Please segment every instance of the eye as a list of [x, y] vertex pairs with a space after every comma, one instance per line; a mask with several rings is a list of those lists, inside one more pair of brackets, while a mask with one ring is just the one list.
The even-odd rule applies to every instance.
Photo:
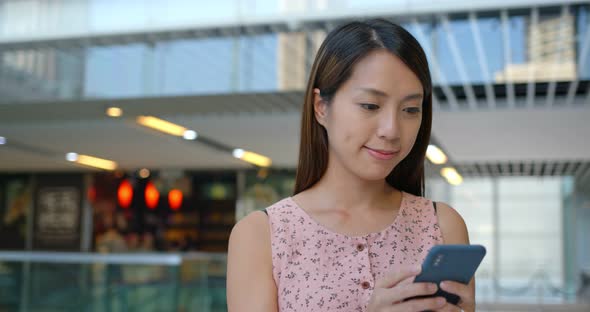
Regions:
[[405, 108], [404, 111], [408, 113], [413, 115], [421, 113], [421, 108], [419, 107], [407, 107], [409, 108]]
[[360, 106], [365, 109], [371, 111], [373, 111], [379, 109], [379, 106], [375, 104], [365, 103], [361, 103]]

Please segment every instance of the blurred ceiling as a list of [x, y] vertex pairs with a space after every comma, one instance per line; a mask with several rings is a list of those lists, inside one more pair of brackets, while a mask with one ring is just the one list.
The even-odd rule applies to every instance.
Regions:
[[[202, 136], [227, 146], [254, 151], [270, 157], [277, 168], [295, 168], [297, 161], [300, 110], [306, 76], [291, 67], [285, 74], [296, 76], [296, 87], [276, 87], [263, 91], [259, 88], [236, 88], [235, 84], [248, 86], [248, 77], [218, 76], [216, 72], [224, 70], [223, 63], [234, 61], [237, 55], [220, 51], [205, 51], [201, 63], [211, 65], [211, 73], [185, 69], [184, 74], [210, 77], [214, 85], [235, 78], [225, 92], [194, 92], [181, 96], [167, 94], [98, 95], [90, 96], [79, 90], [84, 90], [84, 71], [85, 49], [129, 45], [156, 46], [160, 43], [184, 40], [254, 37], [261, 34], [303, 34], [304, 41], [313, 43], [318, 32], [324, 34], [342, 22], [361, 17], [383, 17], [404, 24], [423, 45], [429, 59], [435, 84], [434, 97], [433, 136], [462, 174], [468, 176], [513, 175], [573, 175], [590, 183], [590, 122], [590, 83], [587, 76], [565, 75], [560, 71], [568, 66], [565, 55], [555, 59], [559, 66], [554, 68], [510, 59], [514, 44], [506, 30], [522, 21], [534, 26], [557, 19], [558, 30], [570, 35], [572, 49], [578, 51], [573, 70], [583, 72], [590, 64], [590, 18], [582, 19], [586, 32], [570, 22], [570, 12], [580, 9], [582, 1], [520, 1], [466, 4], [463, 0], [442, 5], [437, 2], [418, 1], [403, 8], [378, 9], [359, 11], [324, 11], [317, 14], [295, 14], [246, 19], [242, 16], [220, 22], [195, 23], [159, 29], [147, 27], [99, 33], [83, 32], [51, 35], [31, 32], [20, 37], [0, 36], [0, 51], [10, 54], [19, 52], [61, 54], [70, 66], [80, 71], [61, 80], [40, 78], [35, 72], [5, 66], [0, 68], [0, 135], [7, 139], [7, 145], [0, 145], [0, 172], [91, 170], [65, 161], [65, 153], [74, 152], [115, 160], [124, 169], [151, 168], [222, 169], [251, 167], [233, 156], [198, 141], [186, 141], [140, 127], [133, 121], [137, 115], [153, 115], [195, 130]], [[502, 59], [504, 71], [495, 73], [485, 44], [488, 39], [480, 32], [479, 21], [490, 18], [500, 39], [497, 43], [506, 56]], [[309, 68], [317, 45], [308, 44], [303, 53], [294, 38], [285, 37], [286, 61]], [[113, 88], [118, 88], [119, 77], [129, 74], [117, 71], [117, 64], [133, 62], [136, 55], [129, 52], [118, 52], [105, 58], [105, 64], [112, 67]], [[459, 43], [459, 30], [465, 31], [473, 46], [473, 59], [467, 58]], [[431, 37], [436, 29], [445, 30], [446, 54], [441, 54]], [[143, 65], [135, 74], [154, 77], [143, 82], [149, 84], [160, 78], [151, 67]], [[122, 107], [125, 116], [116, 119], [105, 116], [105, 109], [110, 106]], [[484, 81], [470, 78], [469, 64], [476, 66]], [[258, 77], [271, 76], [281, 65], [264, 68]], [[192, 59], [195, 51], [187, 48], [184, 55]], [[260, 43], [267, 51], [278, 46]], [[457, 81], [451, 81], [448, 67], [452, 69]], [[429, 165], [431, 175], [436, 169]]]
[[[246, 164], [233, 158], [229, 153], [221, 152], [197, 141], [188, 141], [166, 135], [141, 127], [134, 122], [134, 116], [141, 114], [152, 114], [194, 130], [201, 135], [228, 146], [250, 150], [270, 157], [277, 168], [292, 168], [296, 166], [299, 138], [301, 92], [283, 93], [154, 98], [120, 100], [115, 103], [124, 110], [125, 115], [120, 118], [105, 117], [104, 110], [112, 101], [13, 104], [0, 106], [0, 133], [7, 138], [8, 144], [0, 147], [0, 171], [82, 170], [64, 159], [66, 152], [76, 152], [116, 160], [122, 168], [188, 168], [197, 169], [248, 168]], [[433, 120], [433, 136], [463, 173], [469, 175], [513, 174], [518, 175], [551, 175], [568, 174], [589, 175], [590, 145], [587, 138], [590, 133], [590, 104], [560, 108], [534, 108], [483, 110], [435, 110]]]

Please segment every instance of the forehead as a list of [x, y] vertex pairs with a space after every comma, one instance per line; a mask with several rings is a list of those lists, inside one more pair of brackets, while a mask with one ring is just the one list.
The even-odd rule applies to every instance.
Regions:
[[342, 87], [352, 90], [361, 87], [368, 87], [382, 90], [391, 95], [405, 95], [408, 93], [423, 93], [423, 87], [418, 77], [414, 73], [400, 58], [385, 50], [379, 50], [370, 53], [355, 64], [351, 76], [348, 80]]

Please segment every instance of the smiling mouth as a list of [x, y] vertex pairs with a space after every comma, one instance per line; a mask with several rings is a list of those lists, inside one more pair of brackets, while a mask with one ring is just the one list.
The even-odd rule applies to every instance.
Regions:
[[365, 147], [370, 155], [379, 160], [390, 160], [400, 152], [400, 150], [395, 151], [389, 150], [385, 150], [373, 149], [365, 146]]
[[364, 147], [372, 151], [376, 152], [380, 154], [386, 155], [390, 155], [394, 154], [399, 153], [399, 150], [391, 151], [393, 150], [383, 150], [370, 148], [366, 146]]

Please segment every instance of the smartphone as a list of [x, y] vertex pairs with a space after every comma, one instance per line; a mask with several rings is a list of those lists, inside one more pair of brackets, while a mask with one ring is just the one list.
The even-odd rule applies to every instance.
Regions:
[[436, 283], [439, 287], [438, 292], [432, 295], [409, 298], [407, 300], [419, 298], [434, 297], [442, 296], [446, 298], [447, 302], [455, 305], [461, 300], [459, 296], [446, 292], [440, 289], [440, 283], [443, 281], [453, 281], [465, 284], [469, 283], [483, 259], [486, 253], [485, 247], [481, 245], [435, 245], [429, 252], [422, 265], [422, 271], [414, 280], [415, 283], [421, 282]]

